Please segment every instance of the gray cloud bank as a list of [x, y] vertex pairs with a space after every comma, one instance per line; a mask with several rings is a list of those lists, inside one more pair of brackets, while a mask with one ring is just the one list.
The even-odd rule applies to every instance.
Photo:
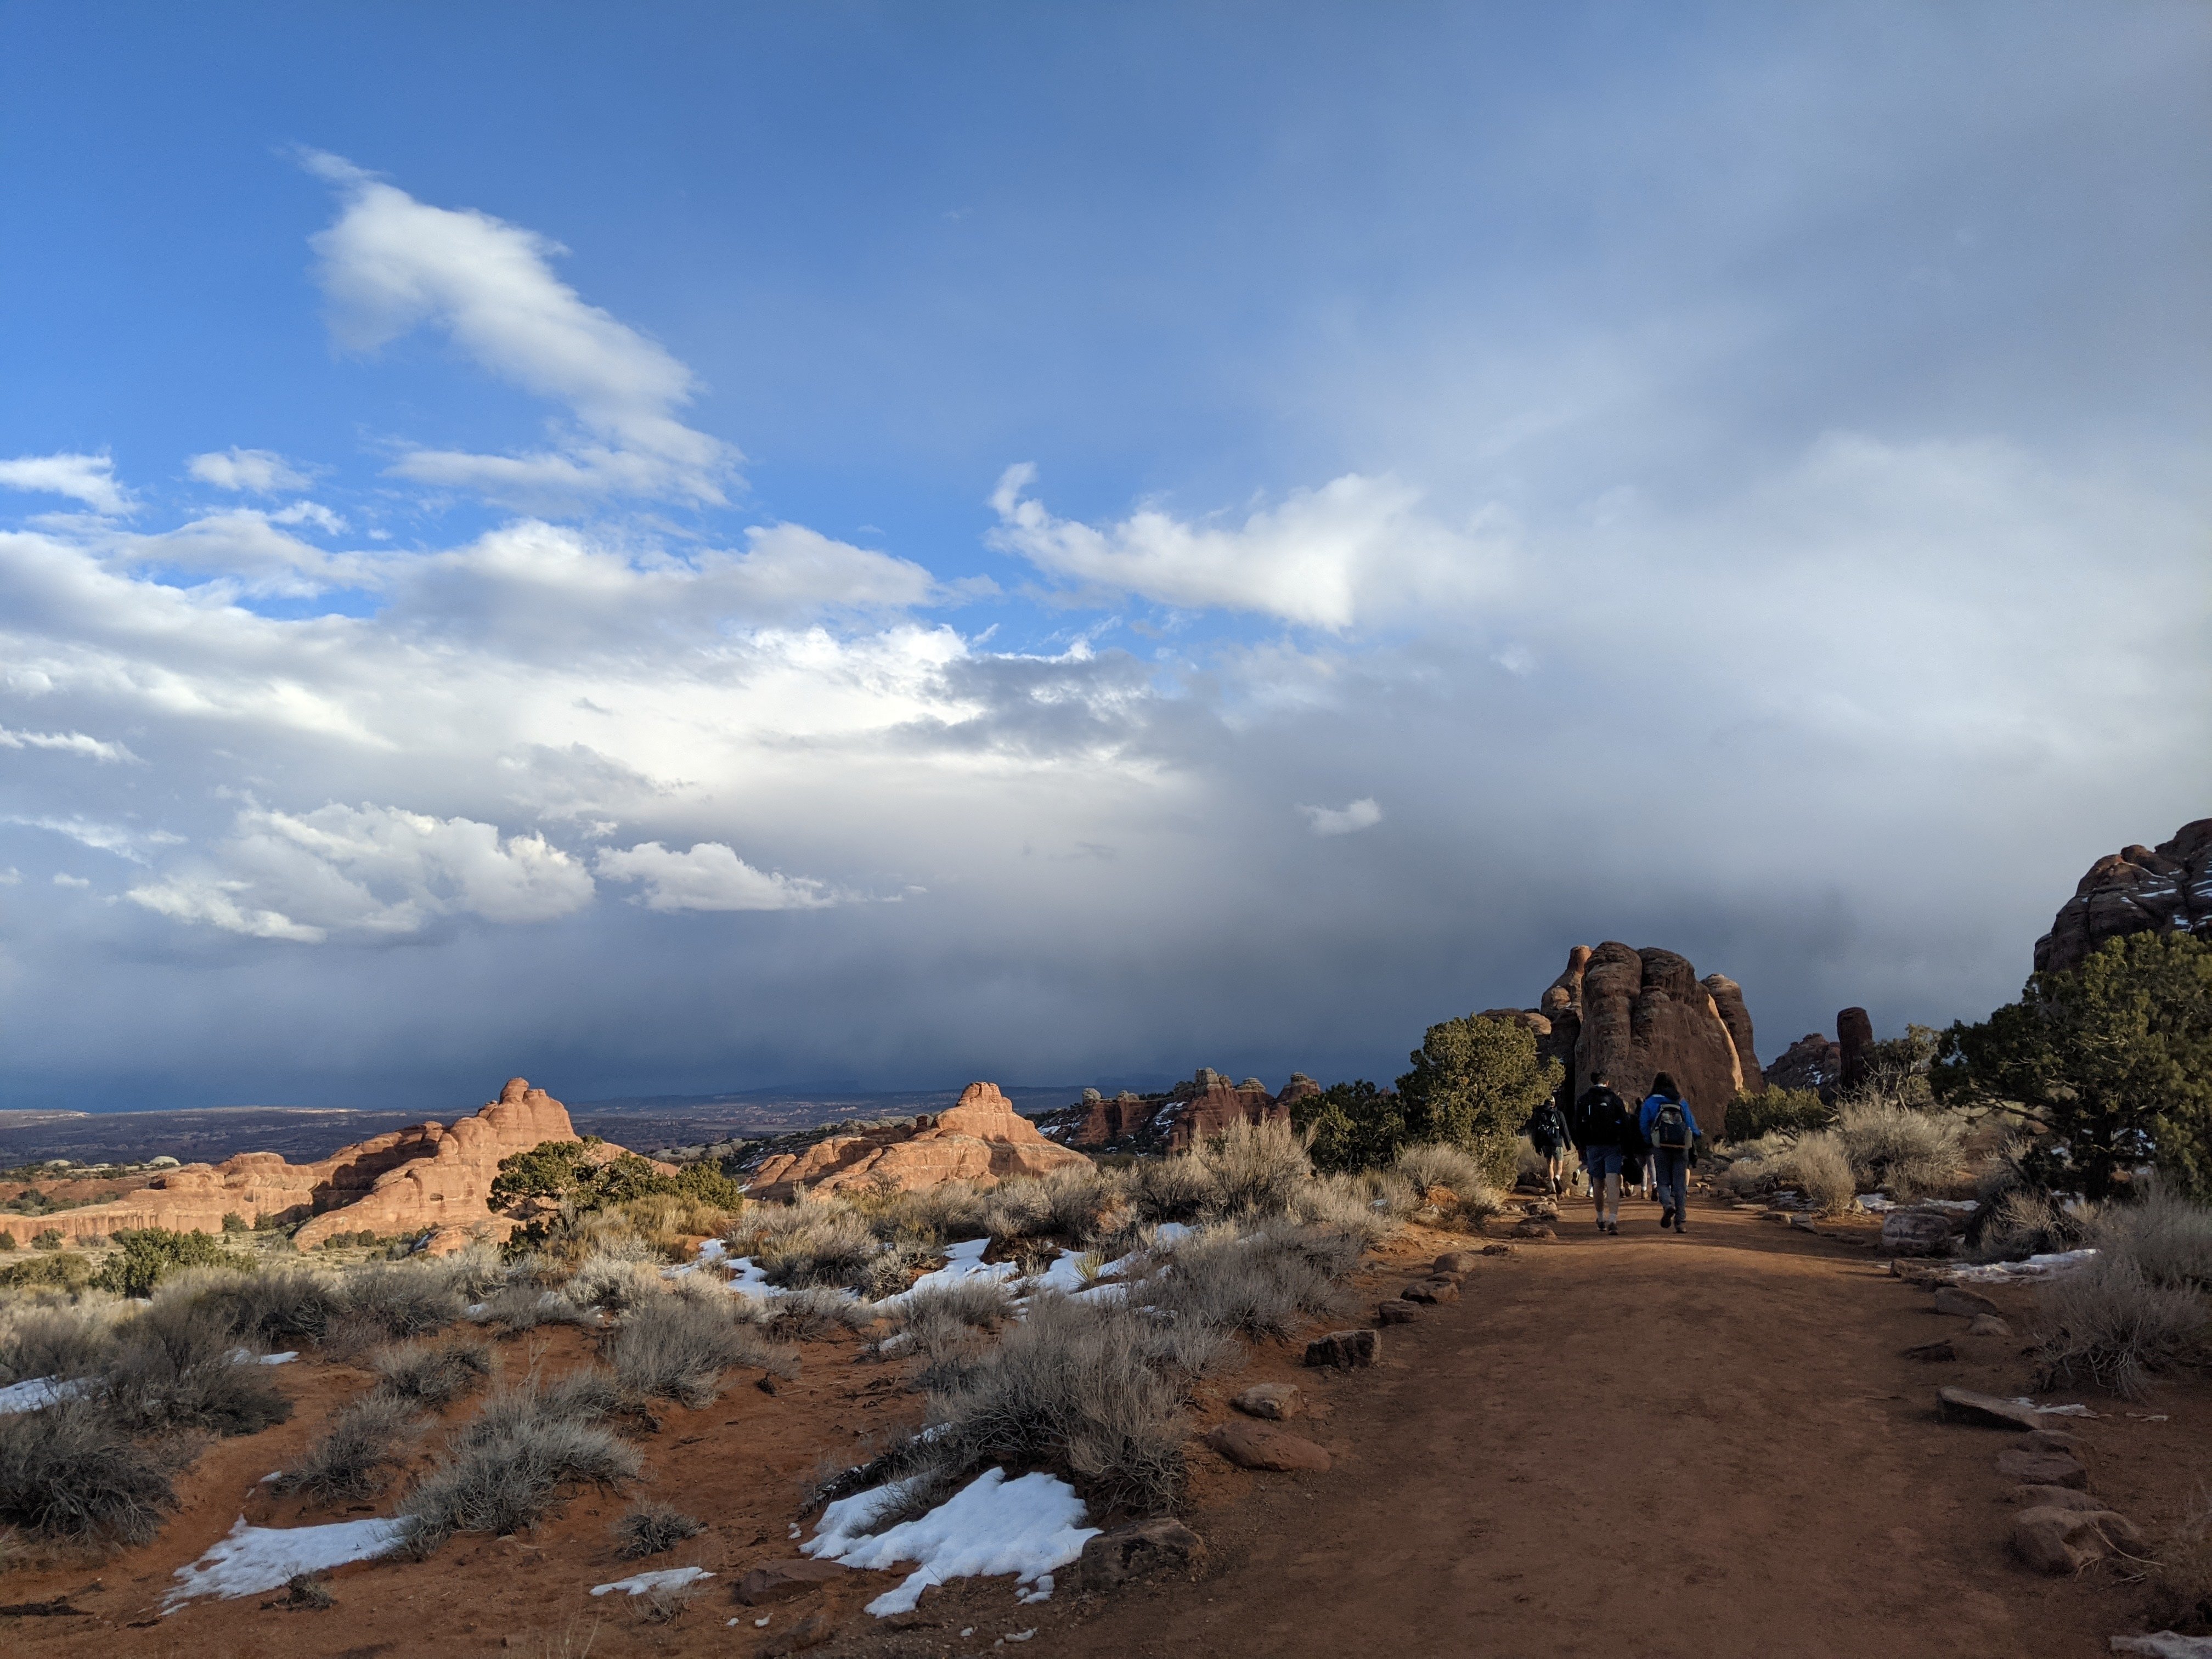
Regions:
[[[1835, 303], [1808, 288], [1756, 347], [1771, 389], [1804, 367], [1788, 436], [1670, 364], [1681, 341], [1533, 334], [1480, 393], [1418, 386], [1300, 484], [1213, 514], [1152, 501], [1089, 520], [1055, 510], [1048, 468], [978, 480], [977, 531], [1025, 591], [990, 612], [1073, 623], [1048, 649], [1003, 649], [968, 605], [992, 589], [792, 523], [756, 525], [720, 546], [656, 534], [652, 504], [716, 502], [738, 486], [736, 447], [684, 423], [690, 372], [556, 278], [543, 238], [318, 157], [339, 208], [314, 248], [340, 342], [362, 349], [416, 326], [562, 410], [542, 448], [512, 455], [400, 448], [396, 483], [473, 490], [520, 516], [454, 545], [397, 552], [349, 536], [303, 461], [241, 448], [191, 459], [195, 477], [256, 501], [154, 529], [143, 482], [80, 453], [0, 462], [0, 486], [72, 502], [0, 532], [1, 999], [9, 1106], [174, 1106], [237, 1100], [454, 1109], [517, 1069], [574, 1098], [839, 1078], [866, 1084], [1161, 1077], [1192, 1068], [1389, 1075], [1428, 1020], [1535, 997], [1575, 942], [1662, 943], [1744, 982], [1765, 1054], [1856, 1001], [1883, 1026], [1980, 1013], [2017, 988], [2033, 939], [2091, 857], [2212, 810], [2212, 592], [2202, 389], [2182, 386], [2206, 319], [2171, 295], [2141, 324], [2175, 340], [2154, 431], [2112, 404], [2068, 416], [2069, 378], [2036, 399], [1925, 398], [1909, 420], [1856, 405]], [[1974, 341], [1962, 380], [2009, 384], [1993, 362], [2093, 351], [2129, 287], [2090, 274], [2064, 297]], [[1624, 422], [1731, 423], [1730, 464], [1663, 488]], [[2066, 280], [2049, 262], [1990, 283], [2001, 298]], [[1162, 644], [1107, 632], [1108, 615], [1155, 618]], [[1518, 407], [1534, 436], [1500, 439], [1499, 410]], [[1879, 216], [1882, 180], [1859, 179], [1859, 213]], [[1462, 404], [1416, 435], [1406, 410]]]

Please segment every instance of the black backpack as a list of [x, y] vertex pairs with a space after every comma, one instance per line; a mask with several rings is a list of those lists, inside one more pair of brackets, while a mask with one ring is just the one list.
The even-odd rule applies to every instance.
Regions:
[[1687, 1115], [1679, 1101], [1662, 1100], [1653, 1122], [1650, 1140], [1654, 1147], [1686, 1151], [1692, 1144]]

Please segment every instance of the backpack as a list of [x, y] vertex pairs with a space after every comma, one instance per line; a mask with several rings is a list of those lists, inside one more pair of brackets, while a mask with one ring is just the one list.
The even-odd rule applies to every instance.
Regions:
[[1531, 1139], [1539, 1143], [1556, 1146], [1565, 1145], [1569, 1139], [1565, 1122], [1556, 1103], [1548, 1103], [1538, 1109], [1532, 1118], [1530, 1127]]
[[1687, 1149], [1692, 1143], [1687, 1116], [1680, 1103], [1671, 1100], [1662, 1100], [1653, 1122], [1650, 1140], [1655, 1147], [1679, 1150]]

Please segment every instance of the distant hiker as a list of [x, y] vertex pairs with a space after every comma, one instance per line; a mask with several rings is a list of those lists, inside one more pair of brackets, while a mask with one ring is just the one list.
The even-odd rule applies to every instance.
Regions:
[[1571, 1136], [1566, 1118], [1555, 1100], [1546, 1100], [1532, 1115], [1523, 1130], [1546, 1165], [1546, 1177], [1552, 1197], [1560, 1196], [1566, 1180]]
[[1661, 1224], [1679, 1233], [1684, 1231], [1688, 1170], [1695, 1163], [1695, 1144], [1701, 1133], [1671, 1073], [1658, 1072], [1638, 1115], [1638, 1127], [1648, 1145], [1663, 1208]]
[[1580, 1149], [1591, 1188], [1598, 1231], [1617, 1235], [1624, 1147], [1637, 1136], [1637, 1119], [1609, 1083], [1606, 1072], [1594, 1072], [1592, 1084], [1576, 1102], [1571, 1129]]

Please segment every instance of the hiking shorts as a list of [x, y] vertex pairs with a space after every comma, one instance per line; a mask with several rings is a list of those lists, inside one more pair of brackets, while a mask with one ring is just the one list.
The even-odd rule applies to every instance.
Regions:
[[1585, 1169], [1593, 1178], [1620, 1175], [1623, 1170], [1624, 1157], [1622, 1149], [1617, 1146], [1593, 1146], [1583, 1149], [1583, 1159]]

